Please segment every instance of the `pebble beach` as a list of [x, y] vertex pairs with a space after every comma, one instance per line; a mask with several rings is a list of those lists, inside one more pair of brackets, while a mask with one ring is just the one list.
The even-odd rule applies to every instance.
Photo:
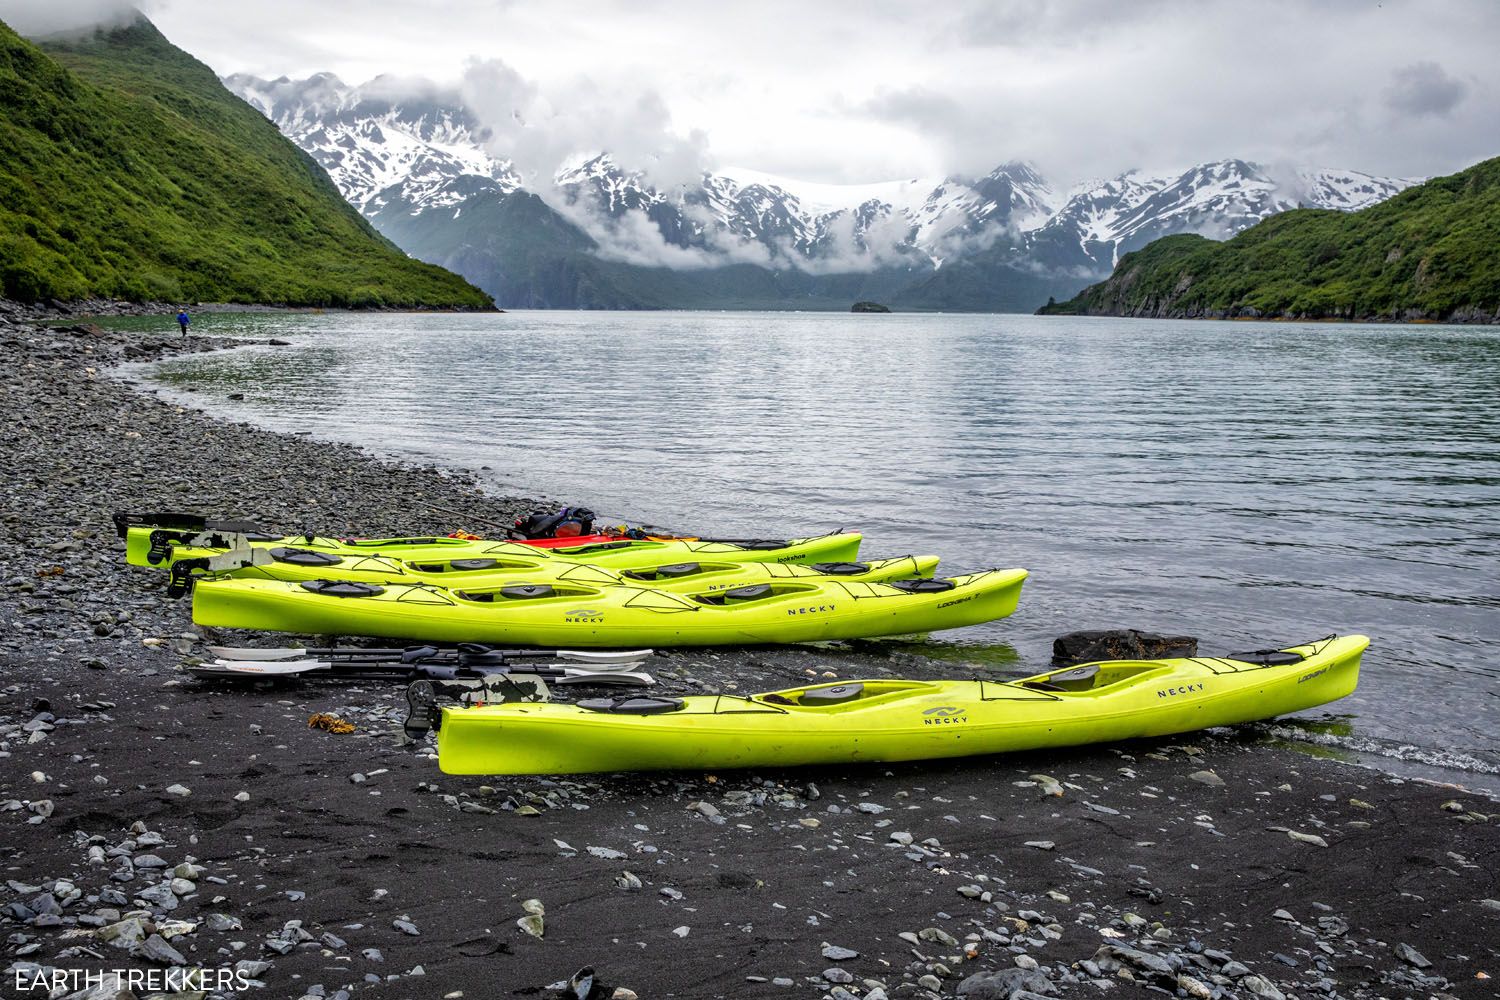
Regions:
[[[9, 475], [0, 531], [0, 875], [1, 997], [102, 998], [270, 996], [292, 998], [664, 997], [909, 998], [1464, 998], [1500, 995], [1500, 803], [1458, 787], [1418, 782], [1269, 745], [1251, 728], [1043, 754], [842, 768], [489, 780], [441, 775], [431, 745], [404, 738], [405, 696], [395, 683], [205, 683], [181, 671], [209, 635], [192, 624], [189, 603], [165, 597], [165, 575], [127, 567], [109, 517], [115, 510], [183, 510], [341, 536], [478, 530], [534, 508], [529, 499], [497, 496], [463, 473], [381, 460], [356, 448], [221, 422], [111, 373], [119, 364], [245, 343], [178, 334], [165, 310], [160, 335], [111, 332], [54, 311], [0, 303], [0, 460]], [[671, 651], [649, 661], [661, 693], [747, 692], [824, 678], [965, 676], [953, 660], [926, 660], [910, 645], [855, 643], [834, 646]], [[308, 726], [317, 712], [354, 724], [346, 734]]]

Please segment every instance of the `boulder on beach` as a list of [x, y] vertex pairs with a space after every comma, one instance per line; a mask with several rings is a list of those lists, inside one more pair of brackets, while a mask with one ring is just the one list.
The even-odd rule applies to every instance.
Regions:
[[1197, 638], [1185, 636], [1168, 636], [1131, 629], [1076, 631], [1056, 638], [1053, 648], [1053, 666], [1066, 666], [1103, 660], [1126, 659], [1155, 659], [1197, 656]]

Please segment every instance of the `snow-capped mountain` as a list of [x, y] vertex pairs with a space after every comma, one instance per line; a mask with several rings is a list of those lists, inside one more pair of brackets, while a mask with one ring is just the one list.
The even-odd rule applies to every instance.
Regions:
[[885, 260], [894, 254], [917, 254], [937, 266], [962, 243], [998, 227], [1020, 232], [1043, 225], [1053, 211], [1054, 196], [1044, 180], [1028, 164], [1005, 164], [979, 180], [931, 177], [862, 185], [830, 185], [798, 181], [740, 167], [703, 175], [701, 185], [673, 193], [660, 192], [643, 173], [623, 170], [608, 154], [597, 154], [564, 166], [555, 177], [556, 189], [568, 207], [581, 207], [613, 220], [641, 211], [658, 227], [666, 241], [682, 247], [727, 249], [726, 238], [762, 247], [770, 258], [789, 266], [852, 253]]
[[1378, 177], [1354, 171], [1288, 169], [1280, 172], [1235, 158], [1196, 166], [1180, 173], [1146, 175], [1134, 170], [1115, 178], [1078, 186], [1030, 242], [1060, 252], [1082, 250], [1078, 263], [1111, 269], [1121, 253], [1137, 249], [1162, 236], [1190, 232], [1221, 240], [1275, 213], [1302, 206], [1353, 211], [1382, 201], [1420, 180]]
[[402, 85], [379, 78], [362, 87], [350, 87], [329, 72], [298, 81], [281, 78], [269, 81], [241, 73], [223, 79], [226, 86], [271, 119], [279, 129], [318, 161], [350, 203], [368, 216], [397, 200], [418, 211], [457, 205], [481, 190], [507, 194], [519, 188], [521, 183], [509, 167], [483, 150], [489, 134], [455, 96], [434, 90], [425, 95], [396, 97]]
[[[1168, 234], [1191, 232], [1223, 239], [1272, 214], [1301, 205], [1353, 211], [1389, 197], [1417, 180], [1377, 177], [1349, 170], [1275, 169], [1233, 158], [1157, 175], [1133, 171], [1058, 193], [1029, 163], [1007, 163], [981, 177], [921, 177], [867, 185], [821, 185], [736, 167], [705, 174], [695, 182], [665, 190], [601, 152], [565, 162], [548, 184], [525, 183], [511, 165], [487, 152], [490, 133], [452, 92], [382, 77], [356, 88], [327, 73], [299, 81], [232, 75], [224, 83], [267, 116], [325, 169], [349, 201], [407, 252], [457, 270], [507, 304], [580, 304], [634, 302], [626, 279], [606, 280], [599, 267], [636, 266], [700, 273], [691, 303], [712, 306], [716, 292], [702, 275], [729, 264], [749, 264], [772, 272], [753, 294], [816, 296], [834, 285], [808, 276], [888, 274], [888, 282], [923, 281], [924, 306], [945, 309], [950, 286], [964, 285], [963, 308], [1029, 308], [1025, 296], [1072, 293], [1109, 273], [1120, 255]], [[645, 304], [681, 302], [682, 278], [658, 296], [638, 299]], [[960, 274], [935, 283], [926, 278], [961, 261]], [[992, 293], [974, 292], [974, 283], [997, 283]]]

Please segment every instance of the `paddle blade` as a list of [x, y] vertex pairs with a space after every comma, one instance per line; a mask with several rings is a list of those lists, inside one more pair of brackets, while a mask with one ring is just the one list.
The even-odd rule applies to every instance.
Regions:
[[207, 648], [210, 654], [221, 660], [243, 660], [268, 661], [294, 659], [306, 656], [308, 651], [302, 647], [260, 649], [209, 645]]
[[221, 659], [185, 667], [186, 671], [194, 676], [206, 678], [231, 677], [286, 677], [326, 669], [330, 664], [317, 660], [269, 661], [265, 662]]
[[583, 650], [579, 651], [557, 650], [554, 655], [560, 661], [577, 664], [620, 664], [635, 663], [653, 656], [655, 651], [649, 649], [608, 651]]

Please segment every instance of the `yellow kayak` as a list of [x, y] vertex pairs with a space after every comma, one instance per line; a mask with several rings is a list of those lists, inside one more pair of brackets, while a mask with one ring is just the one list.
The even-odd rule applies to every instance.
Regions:
[[1186, 659], [1099, 662], [1014, 681], [845, 681], [755, 695], [601, 699], [574, 704], [516, 703], [443, 709], [437, 719], [439, 767], [449, 774], [561, 774], [660, 769], [707, 769], [929, 759], [1068, 746], [1165, 735], [1270, 718], [1335, 701], [1354, 691], [1367, 636], [1328, 637], [1282, 650]]
[[[639, 551], [618, 558], [619, 567], [607, 568], [517, 545], [484, 557], [403, 559], [359, 554], [347, 555], [290, 546], [271, 546], [198, 559], [179, 559], [173, 566], [174, 580], [187, 571], [200, 572], [210, 577], [294, 581], [337, 579], [383, 584], [427, 584], [451, 589], [480, 590], [518, 583], [573, 582], [600, 586], [630, 584], [681, 593], [708, 592], [768, 582], [830, 575], [853, 581], [882, 582], [932, 576], [939, 561], [937, 556], [909, 556], [857, 562], [821, 562], [810, 564], [747, 562], [707, 558], [685, 562], [662, 562], [676, 555], [658, 550]], [[173, 596], [187, 592], [183, 586]]]
[[160, 528], [148, 526], [129, 526], [125, 532], [127, 562], [132, 565], [167, 568], [182, 560], [218, 557], [240, 546], [268, 550], [282, 549], [342, 557], [372, 556], [405, 561], [437, 562], [459, 559], [550, 558], [610, 567], [636, 569], [695, 561], [796, 563], [856, 561], [862, 536], [856, 532], [840, 532], [805, 538], [728, 541], [632, 539], [587, 542], [574, 546], [541, 546], [519, 542], [427, 536], [378, 539], [345, 539], [308, 535], [282, 537], [241, 532]]
[[440, 642], [623, 648], [801, 642], [924, 632], [986, 622], [1010, 615], [1016, 608], [1027, 571], [1010, 568], [939, 580], [921, 579], [882, 583], [851, 581], [829, 576], [794, 577], [727, 589], [680, 594], [642, 586], [596, 584], [569, 580], [454, 590], [427, 585], [381, 585], [351, 581], [318, 580], [295, 582], [237, 579], [204, 580], [193, 591], [193, 618], [197, 624], [311, 634], [358, 635]]

